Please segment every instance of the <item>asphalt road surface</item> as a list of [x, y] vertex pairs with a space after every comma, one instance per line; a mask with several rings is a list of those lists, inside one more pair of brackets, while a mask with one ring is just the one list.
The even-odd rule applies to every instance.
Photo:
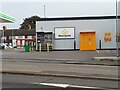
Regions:
[[73, 78], [55, 77], [39, 76], [26, 75], [10, 74], [2, 74], [2, 88], [53, 88], [57, 87], [62, 88], [78, 88], [82, 90], [119, 90], [118, 87], [118, 83], [117, 81], [113, 81], [97, 80], [85, 79]]

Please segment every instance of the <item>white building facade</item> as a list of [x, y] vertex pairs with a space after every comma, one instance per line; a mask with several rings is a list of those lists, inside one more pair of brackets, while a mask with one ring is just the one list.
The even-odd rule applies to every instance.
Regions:
[[[116, 17], [114, 16], [102, 16], [98, 17], [77, 17], [55, 18], [48, 18], [42, 19], [36, 23], [36, 38], [38, 32], [44, 32], [48, 31], [53, 33], [52, 42], [52, 49], [59, 50], [65, 50], [80, 49], [80, 47], [82, 43], [80, 40], [80, 32], [95, 32], [95, 41], [94, 41], [96, 49], [115, 49], [116, 47]], [[62, 38], [56, 37], [59, 36], [55, 34], [60, 34], [60, 29], [65, 29], [67, 28], [69, 33], [70, 32], [72, 33], [70, 35], [73, 37], [63, 36]], [[73, 29], [73, 31], [69, 31], [71, 29]], [[36, 40], [37, 42], [37, 39]]]

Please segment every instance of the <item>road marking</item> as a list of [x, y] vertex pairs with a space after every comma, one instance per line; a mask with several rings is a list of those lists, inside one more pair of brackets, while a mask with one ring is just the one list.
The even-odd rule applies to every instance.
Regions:
[[[107, 52], [111, 53], [111, 51], [109, 50], [103, 50], [102, 53], [106, 53]], [[96, 49], [97, 53], [101, 53], [99, 52], [101, 51], [97, 50]]]
[[31, 84], [38, 85], [40, 83], [34, 82], [30, 82]]
[[80, 88], [93, 89], [100, 89], [98, 90], [102, 89], [101, 90], [104, 88], [94, 87], [84, 86], [72, 85], [68, 84], [64, 84], [52, 83], [43, 83], [31, 82], [32, 84], [39, 85], [51, 86], [55, 87], [59, 87], [64, 88], [70, 87], [73, 88], [71, 87], [76, 88]]
[[69, 87], [80, 88], [93, 89], [101, 89], [102, 90], [104, 88], [95, 87], [83, 86], [71, 85], [69, 85]]
[[52, 86], [57, 87], [66, 88], [70, 85], [68, 84], [62, 84], [50, 83], [40, 83], [41, 85]]
[[97, 53], [99, 53], [98, 49], [97, 51], [96, 49]]
[[112, 51], [108, 50], [106, 51], [110, 52]]
[[32, 84], [39, 85], [51, 86], [56, 87], [66, 88], [70, 85], [68, 84], [63, 84], [51, 83], [43, 83], [31, 82]]

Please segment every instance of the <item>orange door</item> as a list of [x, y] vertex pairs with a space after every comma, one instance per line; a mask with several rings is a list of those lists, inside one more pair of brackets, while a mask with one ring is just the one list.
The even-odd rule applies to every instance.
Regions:
[[87, 33], [82, 33], [84, 32], [80, 33], [80, 50], [85, 50], [88, 45], [88, 38], [85, 37], [87, 37]]
[[80, 35], [80, 50], [96, 50], [96, 36], [95, 32], [81, 32]]
[[91, 48], [90, 46], [91, 50], [96, 50], [96, 34], [95, 33], [91, 33]]

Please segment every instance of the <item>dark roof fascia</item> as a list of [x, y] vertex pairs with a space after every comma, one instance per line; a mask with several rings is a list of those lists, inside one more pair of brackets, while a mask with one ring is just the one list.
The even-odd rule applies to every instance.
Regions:
[[52, 34], [52, 32], [36, 32], [39, 34]]
[[[93, 16], [95, 17], [92, 16], [90, 17], [67, 17], [53, 18], [41, 18], [38, 20], [36, 21], [54, 21], [67, 20], [99, 20], [102, 19], [100, 20], [105, 19], [116, 19], [116, 16]], [[118, 16], [119, 17], [120, 19], [120, 16]]]

